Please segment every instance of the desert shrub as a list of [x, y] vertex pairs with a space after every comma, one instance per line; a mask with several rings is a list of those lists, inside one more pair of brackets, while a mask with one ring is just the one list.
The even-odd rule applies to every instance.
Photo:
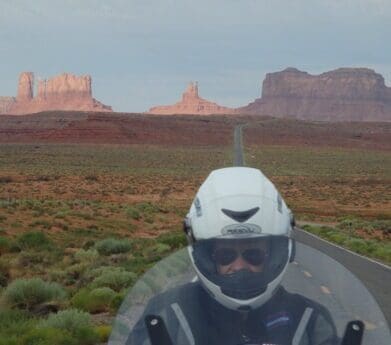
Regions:
[[115, 312], [119, 309], [126, 296], [128, 291], [125, 289], [120, 292], [116, 294], [116, 295], [111, 302], [110, 307], [111, 305], [111, 309]]
[[385, 233], [389, 235], [391, 234], [391, 220], [387, 220], [378, 220], [371, 222], [371, 226], [372, 225], [374, 229], [383, 231]]
[[[22, 334], [27, 332], [33, 328], [35, 324], [35, 320], [32, 319], [28, 313], [24, 311], [1, 308], [0, 309], [0, 344], [12, 344], [12, 337], [17, 335]], [[10, 340], [10, 342], [6, 342], [2, 343], [1, 339], [6, 340]]]
[[103, 271], [102, 274], [95, 278], [90, 286], [94, 288], [103, 287], [108, 287], [118, 292], [124, 288], [129, 287], [135, 280], [137, 276], [134, 273], [126, 271], [122, 268], [118, 267], [112, 267], [111, 269]]
[[89, 266], [87, 263], [78, 263], [68, 267], [65, 271], [66, 272], [66, 276], [68, 280], [67, 284], [72, 284], [74, 283], [83, 276], [84, 272], [86, 271]]
[[130, 251], [131, 247], [131, 245], [129, 241], [125, 239], [121, 239], [107, 238], [96, 243], [95, 245], [95, 249], [102, 255], [109, 255], [113, 254], [124, 253]]
[[168, 245], [172, 249], [178, 249], [186, 246], [187, 245], [187, 241], [185, 236], [183, 232], [179, 232], [172, 232], [161, 235], [157, 238], [157, 241], [164, 244]]
[[9, 239], [5, 237], [1, 236], [0, 237], [0, 255], [5, 253], [9, 252], [11, 245], [11, 243]]
[[27, 250], [29, 251], [27, 251], [21, 252], [18, 257], [18, 262], [20, 267], [29, 267], [34, 266], [38, 264], [50, 264], [54, 262], [55, 260], [55, 256], [51, 255], [52, 254], [44, 251]]
[[380, 245], [380, 244], [374, 249], [373, 254], [375, 257], [385, 261], [389, 263], [391, 263], [391, 244]]
[[43, 329], [55, 329], [67, 332], [72, 335], [72, 337], [74, 340], [74, 344], [86, 345], [95, 344], [99, 339], [99, 337], [92, 327], [92, 323], [90, 315], [88, 313], [75, 309], [69, 309], [61, 311], [56, 314], [51, 314], [46, 321], [45, 319], [39, 323], [38, 328]]
[[112, 327], [109, 325], [101, 325], [94, 328], [99, 337], [99, 341], [103, 343], [107, 343], [112, 330]]
[[368, 245], [365, 240], [356, 238], [354, 238], [347, 240], [345, 243], [348, 248], [358, 253], [363, 254], [368, 254], [369, 250], [368, 249]]
[[115, 291], [107, 287], [98, 288], [91, 291], [84, 289], [77, 292], [73, 297], [71, 301], [72, 305], [77, 308], [91, 313], [104, 312], [110, 310], [112, 301], [116, 295]]
[[156, 213], [160, 211], [160, 208], [157, 206], [149, 202], [143, 202], [135, 205], [133, 206], [141, 212], [145, 214], [152, 214]]
[[127, 217], [128, 217], [135, 220], [139, 220], [141, 217], [140, 212], [136, 209], [132, 207], [128, 207], [126, 210], [126, 213]]
[[34, 329], [28, 332], [22, 339], [20, 343], [22, 345], [77, 345], [80, 343], [72, 335], [69, 331], [52, 328], [37, 328], [39, 329]]
[[17, 239], [17, 243], [20, 248], [24, 250], [27, 249], [40, 248], [38, 249], [47, 248], [50, 246], [51, 242], [43, 232], [27, 232], [23, 234]]
[[92, 326], [91, 316], [87, 313], [76, 309], [67, 309], [51, 315], [46, 320], [42, 320], [39, 325], [40, 328], [52, 328], [61, 329], [69, 331], [73, 333], [78, 329]]
[[58, 283], [46, 282], [39, 278], [33, 278], [31, 279], [19, 279], [14, 281], [10, 284], [8, 286], [4, 292], [3, 297], [7, 305], [24, 310], [33, 311], [34, 308], [43, 303], [51, 301], [59, 301], [65, 299], [66, 293], [64, 289]]
[[342, 245], [346, 240], [347, 239], [346, 235], [340, 233], [334, 232], [335, 233], [331, 233], [328, 237], [332, 242]]
[[0, 287], [2, 287], [6, 286], [10, 277], [9, 268], [9, 264], [5, 262], [1, 261], [0, 262]]
[[4, 337], [0, 332], [0, 345], [20, 345], [20, 341], [18, 340], [18, 336], [15, 334], [13, 334], [7, 337]]
[[152, 246], [145, 249], [144, 252], [145, 255], [149, 262], [150, 261], [156, 261], [160, 260], [163, 256], [163, 254], [169, 252], [171, 248], [170, 247], [169, 245], [162, 243], [156, 243], [156, 244]]
[[93, 249], [86, 250], [82, 249], [79, 249], [74, 255], [75, 259], [79, 262], [86, 262], [91, 263], [95, 261], [99, 258], [99, 254], [97, 250]]

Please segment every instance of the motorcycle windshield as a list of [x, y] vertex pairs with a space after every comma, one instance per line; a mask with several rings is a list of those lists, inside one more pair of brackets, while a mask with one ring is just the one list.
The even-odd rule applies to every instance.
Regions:
[[[128, 344], [137, 345], [201, 345], [209, 344], [234, 345], [249, 344], [308, 345], [359, 344], [359, 339], [366, 345], [387, 345], [391, 343], [391, 339], [389, 327], [379, 307], [370, 293], [358, 279], [341, 264], [319, 251], [297, 242], [295, 258], [281, 272], [281, 280], [271, 282], [247, 297], [233, 296], [224, 297], [223, 288], [219, 289], [219, 280], [208, 286], [208, 281], [202, 273], [194, 268], [193, 248], [185, 248], [162, 260], [140, 278], [128, 294], [118, 312], [109, 341], [110, 345]], [[247, 273], [241, 273], [235, 286], [245, 286], [255, 284]], [[219, 260], [229, 260], [229, 256], [219, 253]], [[243, 253], [244, 258], [249, 257], [254, 261], [254, 253]]]

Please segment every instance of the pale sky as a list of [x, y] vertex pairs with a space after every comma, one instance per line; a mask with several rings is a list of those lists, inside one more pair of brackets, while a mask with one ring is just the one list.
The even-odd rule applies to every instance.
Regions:
[[88, 74], [92, 76], [94, 97], [104, 103], [112, 106], [115, 111], [142, 112], [156, 105], [171, 104], [177, 101], [190, 81], [199, 81], [200, 96], [226, 106], [237, 107], [245, 105], [260, 96], [262, 82], [266, 73], [294, 67], [312, 74], [318, 74], [340, 67], [368, 67], [383, 75], [387, 86], [391, 86], [391, 0], [143, 0], [0, 0], [0, 96], [15, 96], [20, 71], [33, 71], [37, 78], [47, 78], [65, 72], [81, 75]]

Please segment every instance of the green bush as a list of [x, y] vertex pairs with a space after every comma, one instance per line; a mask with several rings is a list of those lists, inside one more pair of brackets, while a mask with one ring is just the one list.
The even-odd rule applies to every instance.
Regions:
[[80, 329], [92, 326], [91, 316], [87, 313], [76, 309], [69, 309], [60, 311], [56, 314], [51, 314], [46, 320], [42, 320], [39, 324], [39, 328], [50, 328], [61, 329], [66, 330], [73, 333]]
[[99, 337], [100, 342], [104, 343], [108, 342], [108, 340], [112, 330], [112, 327], [109, 325], [101, 325], [94, 328]]
[[34, 329], [29, 332], [22, 338], [21, 343], [23, 345], [76, 345], [80, 344], [72, 335], [69, 331], [52, 328], [37, 328], [39, 329]]
[[106, 287], [101, 287], [103, 288], [98, 288], [91, 291], [84, 289], [78, 291], [71, 301], [72, 305], [77, 308], [91, 313], [104, 312], [111, 310], [111, 304], [116, 295], [115, 291], [110, 288]]
[[11, 248], [11, 244], [9, 239], [5, 237], [1, 236], [0, 237], [0, 255], [5, 253], [9, 252], [10, 248]]
[[391, 262], [391, 244], [386, 244], [381, 246], [379, 245], [374, 249], [373, 254], [375, 257], [385, 261], [386, 262], [390, 264]]
[[362, 239], [354, 238], [347, 240], [345, 243], [350, 250], [351, 248], [351, 250], [361, 254], [368, 254], [369, 250], [368, 249], [368, 245], [366, 241]]
[[[0, 308], [0, 339], [8, 340], [14, 336], [18, 335], [23, 334], [29, 331], [33, 328], [35, 324], [35, 320], [33, 320], [27, 312], [18, 310]], [[2, 343], [0, 340], [0, 344], [10, 344], [7, 342]]]
[[6, 262], [0, 261], [0, 287], [2, 287], [6, 286], [8, 281], [10, 277], [9, 268], [9, 264]]
[[4, 292], [3, 297], [7, 305], [24, 310], [33, 311], [35, 307], [39, 306], [40, 304], [52, 301], [60, 301], [65, 299], [66, 293], [64, 289], [57, 283], [46, 282], [39, 278], [33, 278], [31, 279], [19, 279], [14, 281], [10, 284], [8, 286]]
[[338, 244], [343, 245], [347, 239], [346, 235], [339, 233], [335, 232], [331, 234], [328, 237], [330, 240], [331, 241]]
[[181, 232], [175, 231], [177, 232], [172, 232], [160, 235], [157, 239], [158, 242], [168, 245], [172, 249], [177, 249], [185, 247], [187, 244], [186, 236], [185, 235], [181, 230]]
[[160, 210], [161, 209], [157, 206], [149, 202], [143, 202], [135, 205], [133, 206], [141, 212], [145, 214], [151, 214], [158, 213]]
[[17, 243], [20, 248], [24, 250], [29, 249], [38, 248], [40, 249], [49, 247], [51, 243], [50, 241], [43, 232], [27, 232], [23, 234], [18, 238]]
[[98, 251], [94, 249], [85, 250], [83, 249], [79, 249], [74, 255], [75, 259], [79, 262], [86, 262], [90, 263], [94, 262], [98, 259], [99, 255]]
[[137, 209], [130, 207], [128, 207], [126, 211], [126, 213], [127, 217], [128, 217], [135, 220], [140, 220], [141, 216], [139, 211]]
[[129, 241], [125, 239], [119, 239], [109, 238], [100, 241], [95, 244], [95, 249], [102, 255], [108, 255], [128, 252], [131, 248], [131, 245]]
[[92, 281], [91, 287], [95, 288], [104, 287], [108, 287], [118, 292], [124, 288], [130, 287], [137, 277], [136, 274], [127, 271], [122, 268], [118, 267], [112, 267], [105, 270], [97, 277]]
[[48, 329], [52, 329], [61, 330], [61, 332], [66, 332], [71, 335], [74, 342], [72, 343], [79, 345], [92, 345], [99, 341], [99, 336], [92, 327], [92, 323], [90, 315], [88, 313], [74, 309], [69, 309], [61, 311], [56, 314], [51, 314], [46, 321], [45, 319], [39, 323], [38, 328], [43, 330]]

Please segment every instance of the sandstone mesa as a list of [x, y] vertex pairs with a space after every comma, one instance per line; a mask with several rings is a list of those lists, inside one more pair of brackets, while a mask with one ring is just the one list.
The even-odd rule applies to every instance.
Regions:
[[150, 114], [164, 115], [185, 114], [205, 115], [218, 114], [229, 114], [233, 113], [233, 109], [226, 107], [221, 106], [217, 104], [204, 99], [199, 96], [198, 91], [198, 83], [191, 82], [185, 91], [182, 95], [182, 99], [178, 102], [173, 105], [161, 106], [157, 106], [152, 108], [147, 112]]
[[22, 115], [52, 110], [57, 110], [105, 112], [112, 111], [111, 107], [103, 104], [92, 97], [92, 89], [91, 87], [92, 81], [90, 76], [77, 76], [67, 73], [45, 80], [38, 80], [38, 92], [34, 98], [34, 74], [31, 72], [22, 72], [19, 78], [17, 97], [0, 97], [0, 114]]
[[[341, 68], [317, 75], [312, 75], [294, 68], [288, 68], [280, 72], [268, 73], [263, 81], [261, 97], [246, 106], [234, 109], [222, 106], [199, 97], [197, 83], [191, 83], [183, 94], [181, 100], [173, 105], [159, 106], [153, 107], [146, 113], [161, 115], [188, 114], [200, 115], [223, 114], [247, 114], [321, 121], [391, 121], [391, 88], [386, 86], [384, 79], [381, 75], [368, 68]], [[17, 97], [0, 97], [0, 114], [13, 114], [17, 115], [34, 113], [50, 110], [67, 110], [97, 112], [103, 112], [112, 111], [111, 107], [103, 104], [92, 97], [91, 82], [91, 76], [76, 76], [66, 73], [47, 80], [38, 80], [37, 94], [34, 98], [34, 75], [30, 72], [22, 72], [19, 79]]]
[[371, 69], [363, 68], [341, 68], [317, 75], [312, 75], [294, 68], [288, 68], [280, 72], [268, 73], [263, 83], [261, 97], [244, 107], [236, 109], [236, 113], [246, 114], [269, 115], [275, 117], [295, 118], [307, 120], [334, 121], [391, 121], [391, 88], [387, 87], [383, 77]]

